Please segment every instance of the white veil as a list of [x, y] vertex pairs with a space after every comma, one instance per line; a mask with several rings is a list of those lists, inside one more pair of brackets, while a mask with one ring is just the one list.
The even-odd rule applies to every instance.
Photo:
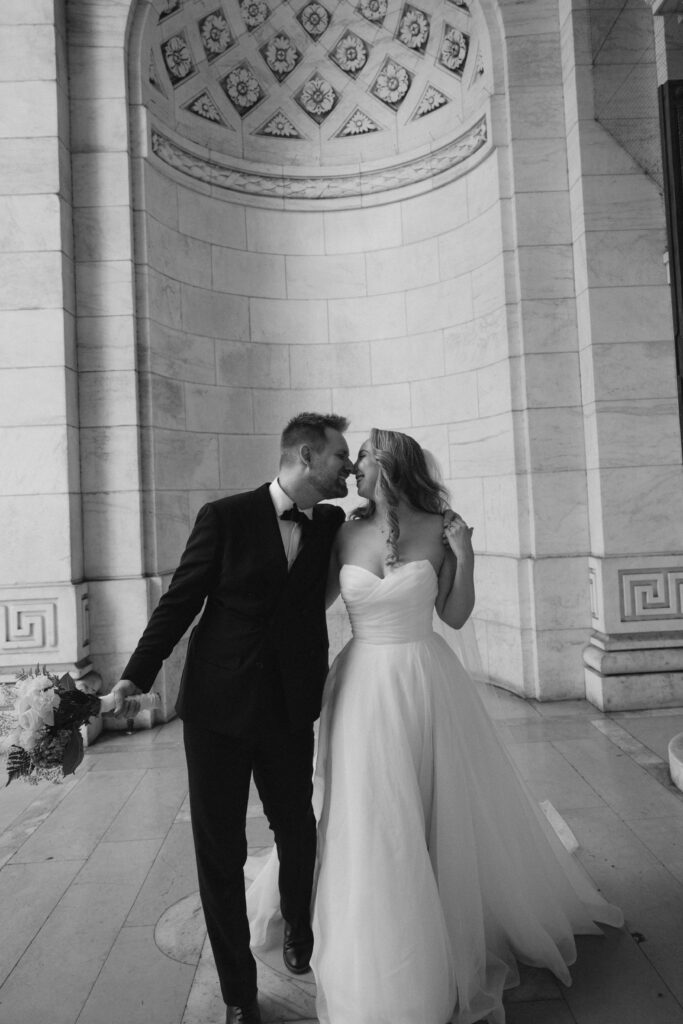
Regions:
[[[500, 743], [505, 747], [506, 743], [499, 724], [506, 716], [505, 707], [505, 690], [493, 683], [484, 668], [474, 625], [471, 616], [459, 630], [453, 629], [440, 619], [435, 610], [433, 617], [433, 630], [442, 637], [456, 655], [474, 682], [479, 685], [480, 693], [490, 718], [497, 732]], [[548, 800], [542, 800], [538, 805], [555, 833], [569, 853], [575, 852], [579, 844], [565, 820]], [[423, 449], [429, 473], [446, 491], [450, 502], [450, 497], [439, 462], [431, 451]], [[515, 767], [520, 783], [527, 789], [519, 771]], [[535, 806], [535, 801], [530, 797], [531, 803]]]

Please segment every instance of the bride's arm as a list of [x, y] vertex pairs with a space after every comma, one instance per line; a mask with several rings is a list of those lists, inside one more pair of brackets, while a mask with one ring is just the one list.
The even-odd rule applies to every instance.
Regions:
[[475, 593], [473, 573], [474, 567], [474, 554], [471, 542], [471, 531], [460, 517], [456, 515], [445, 528], [445, 536], [450, 549], [446, 554], [439, 575], [439, 587], [435, 605], [437, 613], [441, 619], [453, 628], [458, 629], [462, 627], [469, 617], [474, 607]]
[[336, 536], [331, 550], [327, 578], [325, 602], [328, 609], [331, 606], [340, 594], [340, 587], [339, 576], [340, 572], [339, 549], [339, 539], [340, 529]]

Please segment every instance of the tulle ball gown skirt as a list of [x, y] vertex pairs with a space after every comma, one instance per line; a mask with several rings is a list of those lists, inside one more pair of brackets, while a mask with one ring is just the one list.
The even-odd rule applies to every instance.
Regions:
[[474, 683], [444, 640], [431, 630], [437, 578], [429, 561], [405, 563], [382, 580], [358, 566], [346, 565], [342, 571], [342, 593], [352, 620], [354, 637], [334, 663], [326, 685], [315, 780], [315, 800], [319, 826], [319, 852], [313, 914], [315, 944], [313, 961], [320, 1024], [468, 1024], [485, 1018], [492, 1024], [504, 1022], [503, 990], [518, 982], [517, 962], [549, 968], [565, 983], [570, 983], [568, 967], [575, 959], [574, 934], [600, 932], [595, 921], [621, 925], [621, 911], [605, 902], [556, 837], [521, 782], [490, 721]]

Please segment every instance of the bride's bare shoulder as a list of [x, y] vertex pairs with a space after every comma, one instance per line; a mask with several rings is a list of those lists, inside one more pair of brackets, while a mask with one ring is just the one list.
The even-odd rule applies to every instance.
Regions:
[[443, 529], [443, 518], [441, 514], [420, 511], [415, 514], [415, 526], [420, 533], [427, 538], [440, 537]]

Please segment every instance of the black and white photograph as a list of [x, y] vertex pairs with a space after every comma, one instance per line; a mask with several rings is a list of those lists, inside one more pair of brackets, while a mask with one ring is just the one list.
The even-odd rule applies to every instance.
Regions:
[[683, 1024], [683, 0], [0, 0], [0, 1024]]

